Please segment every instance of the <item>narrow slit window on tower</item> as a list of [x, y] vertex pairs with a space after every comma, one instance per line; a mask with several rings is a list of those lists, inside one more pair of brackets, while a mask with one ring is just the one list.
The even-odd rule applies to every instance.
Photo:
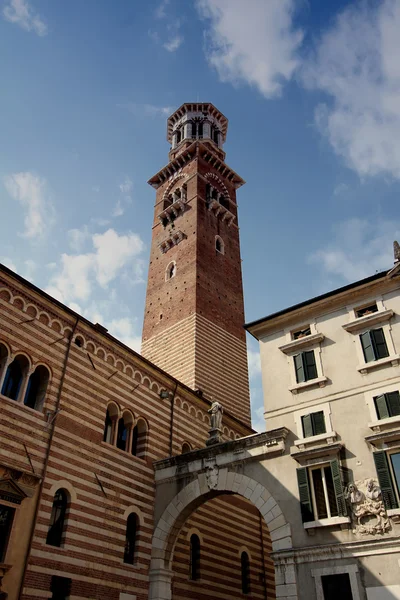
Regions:
[[200, 539], [196, 534], [192, 534], [190, 540], [190, 565], [189, 576], [191, 580], [195, 581], [200, 579]]
[[167, 267], [166, 272], [166, 280], [170, 280], [171, 279], [176, 275], [176, 264], [175, 262], [171, 262]]
[[199, 122], [197, 128], [197, 137], [200, 139], [204, 138], [203, 137], [203, 122]]
[[224, 254], [224, 244], [222, 238], [218, 236], [216, 236], [215, 241], [215, 248], [218, 253], [223, 254]]
[[197, 125], [195, 121], [192, 121], [191, 126], [191, 131], [192, 131], [191, 135], [192, 139], [196, 139], [197, 135]]

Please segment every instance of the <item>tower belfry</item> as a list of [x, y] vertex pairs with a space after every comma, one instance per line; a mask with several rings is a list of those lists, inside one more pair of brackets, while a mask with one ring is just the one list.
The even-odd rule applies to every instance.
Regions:
[[244, 328], [244, 310], [236, 194], [236, 190], [245, 183], [225, 162], [223, 147], [227, 135], [228, 119], [210, 103], [185, 103], [169, 117], [167, 138], [171, 145], [168, 164], [148, 181], [156, 190], [156, 198], [142, 343], [142, 354], [191, 388], [201, 390], [207, 398], [221, 401], [230, 412], [246, 423], [250, 423], [250, 409], [246, 341]]

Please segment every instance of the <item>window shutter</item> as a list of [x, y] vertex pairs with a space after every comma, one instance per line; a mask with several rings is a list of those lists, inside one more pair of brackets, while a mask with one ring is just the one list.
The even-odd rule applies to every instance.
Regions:
[[337, 506], [338, 510], [338, 516], [347, 516], [347, 509], [342, 482], [341, 473], [338, 460], [335, 459], [330, 462], [335, 493]]
[[381, 327], [370, 332], [372, 340], [373, 345], [375, 350], [375, 354], [377, 359], [388, 357], [389, 355], [383, 330]]
[[305, 374], [302, 357], [302, 354], [297, 354], [299, 355], [294, 356], [294, 360], [296, 375], [296, 379], [297, 383], [300, 383], [305, 381]]
[[300, 504], [301, 508], [302, 521], [305, 522], [313, 521], [314, 519], [313, 510], [312, 506], [307, 468], [303, 467], [296, 470], [298, 483]]
[[325, 419], [323, 411], [322, 411], [317, 412], [312, 414], [313, 425], [314, 435], [317, 435], [325, 433], [326, 431]]
[[388, 509], [397, 508], [398, 504], [389, 469], [387, 457], [385, 451], [379, 451], [373, 453], [377, 475], [382, 494], [383, 501], [387, 510]]
[[385, 394], [379, 396], [374, 399], [375, 401], [376, 410], [378, 415], [378, 419], [384, 419], [389, 417], [389, 413]]
[[313, 379], [317, 377], [317, 370], [315, 361], [314, 350], [310, 351], [304, 352], [304, 358], [306, 374], [306, 380], [308, 380]]
[[389, 416], [395, 416], [400, 415], [400, 395], [398, 391], [389, 393], [386, 394], [387, 398], [387, 402], [389, 410]]
[[372, 344], [370, 333], [369, 331], [366, 332], [360, 335], [360, 338], [363, 350], [365, 362], [370, 362], [375, 360], [375, 355], [374, 350]]
[[312, 418], [310, 414], [302, 417], [302, 422], [303, 434], [305, 438], [309, 437], [314, 435], [313, 430], [312, 422]]

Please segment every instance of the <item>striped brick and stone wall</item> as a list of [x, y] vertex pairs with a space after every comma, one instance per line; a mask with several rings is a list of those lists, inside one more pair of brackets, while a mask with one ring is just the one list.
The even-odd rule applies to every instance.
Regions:
[[[58, 576], [72, 579], [71, 600], [102, 598], [117, 600], [122, 592], [137, 600], [147, 600], [152, 537], [155, 487], [153, 461], [181, 453], [184, 442], [192, 449], [204, 447], [209, 427], [209, 402], [110, 336], [105, 331], [82, 318], [5, 268], [0, 268], [0, 342], [8, 348], [10, 359], [21, 352], [28, 358], [31, 371], [40, 363], [49, 369], [50, 379], [42, 405], [36, 410], [0, 395], [0, 467], [2, 476], [14, 480], [27, 496], [16, 509], [5, 561], [12, 566], [3, 579], [3, 588], [9, 595], [9, 600], [17, 600], [22, 583], [24, 600], [50, 597], [51, 577]], [[146, 451], [141, 459], [102, 441], [107, 407], [111, 402], [118, 406], [119, 415], [128, 410], [136, 423], [139, 419], [147, 424]], [[68, 510], [62, 547], [46, 545], [54, 493], [61, 488], [68, 494]], [[139, 521], [139, 526], [134, 565], [123, 564], [127, 515], [134, 511]], [[227, 411], [223, 420], [224, 439], [234, 439], [251, 433], [250, 429]], [[225, 538], [235, 548], [239, 540], [231, 525], [226, 527]], [[205, 581], [213, 576], [211, 570], [204, 573]], [[170, 392], [167, 398], [160, 398], [161, 391]], [[243, 509], [242, 520], [247, 521], [247, 510]]]

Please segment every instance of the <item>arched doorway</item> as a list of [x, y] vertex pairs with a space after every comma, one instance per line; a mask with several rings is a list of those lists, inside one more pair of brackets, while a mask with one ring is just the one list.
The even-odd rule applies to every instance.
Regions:
[[[172, 600], [172, 591], [171, 584], [173, 572], [173, 559], [174, 551], [180, 532], [189, 518], [197, 509], [208, 501], [224, 494], [233, 494], [245, 498], [257, 508], [263, 519], [271, 537], [272, 550], [277, 551], [292, 548], [292, 542], [290, 526], [276, 501], [269, 491], [259, 482], [246, 475], [224, 468], [219, 469], [215, 463], [209, 465], [206, 470], [193, 475], [192, 481], [183, 487], [166, 506], [156, 523], [153, 537], [149, 600]], [[285, 580], [285, 573], [280, 572], [276, 587], [277, 595], [282, 600], [298, 600], [295, 574], [290, 573], [290, 582]]]

